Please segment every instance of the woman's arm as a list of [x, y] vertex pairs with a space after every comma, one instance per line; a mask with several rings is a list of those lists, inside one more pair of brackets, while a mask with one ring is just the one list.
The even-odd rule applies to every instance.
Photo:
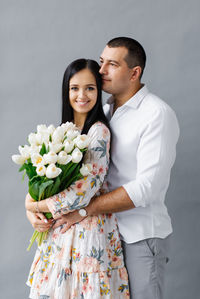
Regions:
[[[110, 133], [107, 127], [103, 123], [98, 122], [93, 125], [90, 129], [88, 133], [90, 137], [90, 143], [87, 151], [84, 157], [83, 164], [91, 163], [93, 165], [93, 169], [91, 173], [87, 176], [73, 183], [70, 187], [56, 195], [51, 197], [46, 200], [47, 205], [54, 218], [57, 218], [64, 214], [66, 214], [75, 210], [79, 209], [88, 205], [91, 199], [97, 192], [101, 187], [108, 170], [109, 159], [110, 137]], [[40, 202], [39, 207], [40, 209]]]
[[[41, 213], [50, 212], [50, 211], [47, 205], [46, 200], [43, 200], [40, 202], [34, 200], [29, 193], [26, 195], [25, 202], [25, 206], [26, 210], [31, 212], [34, 213]], [[40, 207], [39, 205], [40, 203]]]
[[97, 192], [101, 187], [108, 169], [109, 159], [110, 133], [107, 127], [103, 123], [98, 122], [92, 126], [88, 133], [91, 139], [90, 146], [89, 144], [88, 150], [85, 155], [83, 163], [91, 163], [93, 166], [93, 170], [91, 174], [84, 178], [79, 180], [74, 183], [67, 189], [45, 200], [38, 202], [30, 202], [30, 198], [31, 197], [27, 196], [26, 208], [34, 212], [38, 211], [43, 212], [51, 212], [54, 218], [58, 218], [61, 215], [66, 214], [74, 210], [79, 209], [88, 205], [91, 199]]

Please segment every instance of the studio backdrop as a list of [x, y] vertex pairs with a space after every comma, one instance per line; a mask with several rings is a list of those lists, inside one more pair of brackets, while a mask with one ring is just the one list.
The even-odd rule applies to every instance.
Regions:
[[[36, 246], [28, 253], [26, 249], [33, 230], [25, 215], [24, 201], [27, 190], [27, 181], [21, 182], [21, 174], [17, 173], [17, 167], [11, 160], [11, 155], [16, 153], [19, 144], [25, 144], [27, 135], [35, 129], [37, 124], [59, 124], [61, 120], [61, 95], [62, 77], [67, 65], [73, 60], [82, 57], [95, 59], [99, 62], [99, 57], [108, 40], [118, 36], [127, 36], [136, 39], [144, 46], [147, 56], [147, 64], [143, 79], [150, 91], [158, 95], [175, 110], [179, 121], [181, 133], [177, 149], [177, 159], [172, 171], [170, 186], [167, 194], [166, 203], [171, 216], [174, 230], [172, 238], [170, 260], [168, 264], [166, 280], [166, 299], [197, 299], [200, 295], [200, 240], [200, 208], [199, 183], [200, 179], [199, 162], [200, 141], [199, 136], [200, 119], [199, 98], [200, 93], [199, 74], [199, 24], [200, 1], [196, 0], [187, 1], [129, 0], [83, 0], [28, 0], [0, 0], [0, 128], [1, 132], [0, 161], [1, 170], [0, 175], [1, 188], [0, 207], [1, 234], [0, 251], [1, 262], [0, 273], [0, 299], [28, 299], [29, 289], [25, 284]], [[104, 93], [104, 100], [108, 97]]]

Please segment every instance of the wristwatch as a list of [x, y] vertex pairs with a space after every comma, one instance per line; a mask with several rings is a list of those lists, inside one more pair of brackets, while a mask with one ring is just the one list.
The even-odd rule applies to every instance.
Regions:
[[88, 215], [86, 209], [82, 208], [78, 210], [79, 213], [82, 217], [86, 217]]

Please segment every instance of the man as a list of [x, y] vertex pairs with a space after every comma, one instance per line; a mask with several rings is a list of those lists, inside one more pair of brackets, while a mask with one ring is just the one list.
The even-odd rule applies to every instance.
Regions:
[[108, 42], [100, 57], [100, 71], [103, 81], [103, 90], [113, 95], [105, 106], [105, 111], [110, 123], [112, 134], [111, 161], [107, 180], [109, 184], [110, 192], [93, 199], [87, 207], [64, 216], [58, 221], [55, 227], [65, 223], [63, 232], [67, 230], [73, 223], [81, 221], [86, 215], [96, 215], [104, 213], [116, 213], [124, 251], [125, 261], [129, 276], [131, 298], [138, 299], [162, 299], [165, 267], [168, 259], [168, 249], [169, 237], [172, 232], [171, 222], [164, 201], [170, 178], [170, 172], [175, 160], [177, 142], [179, 134], [179, 129], [176, 117], [172, 109], [158, 97], [150, 93], [145, 85], [140, 82], [145, 67], [146, 57], [143, 47], [135, 40], [125, 37], [119, 37]]

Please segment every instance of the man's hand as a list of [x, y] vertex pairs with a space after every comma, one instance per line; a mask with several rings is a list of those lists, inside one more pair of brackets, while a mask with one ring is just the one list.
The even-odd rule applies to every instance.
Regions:
[[75, 211], [71, 212], [66, 215], [62, 215], [56, 222], [53, 226], [53, 229], [55, 229], [60, 226], [62, 225], [63, 226], [61, 230], [60, 231], [61, 233], [65, 233], [72, 225], [81, 221], [85, 218], [80, 215], [76, 209]]
[[52, 219], [47, 220], [43, 213], [33, 213], [27, 210], [26, 213], [28, 219], [34, 228], [39, 232], [44, 232], [48, 230], [49, 230], [52, 225], [53, 221]]

